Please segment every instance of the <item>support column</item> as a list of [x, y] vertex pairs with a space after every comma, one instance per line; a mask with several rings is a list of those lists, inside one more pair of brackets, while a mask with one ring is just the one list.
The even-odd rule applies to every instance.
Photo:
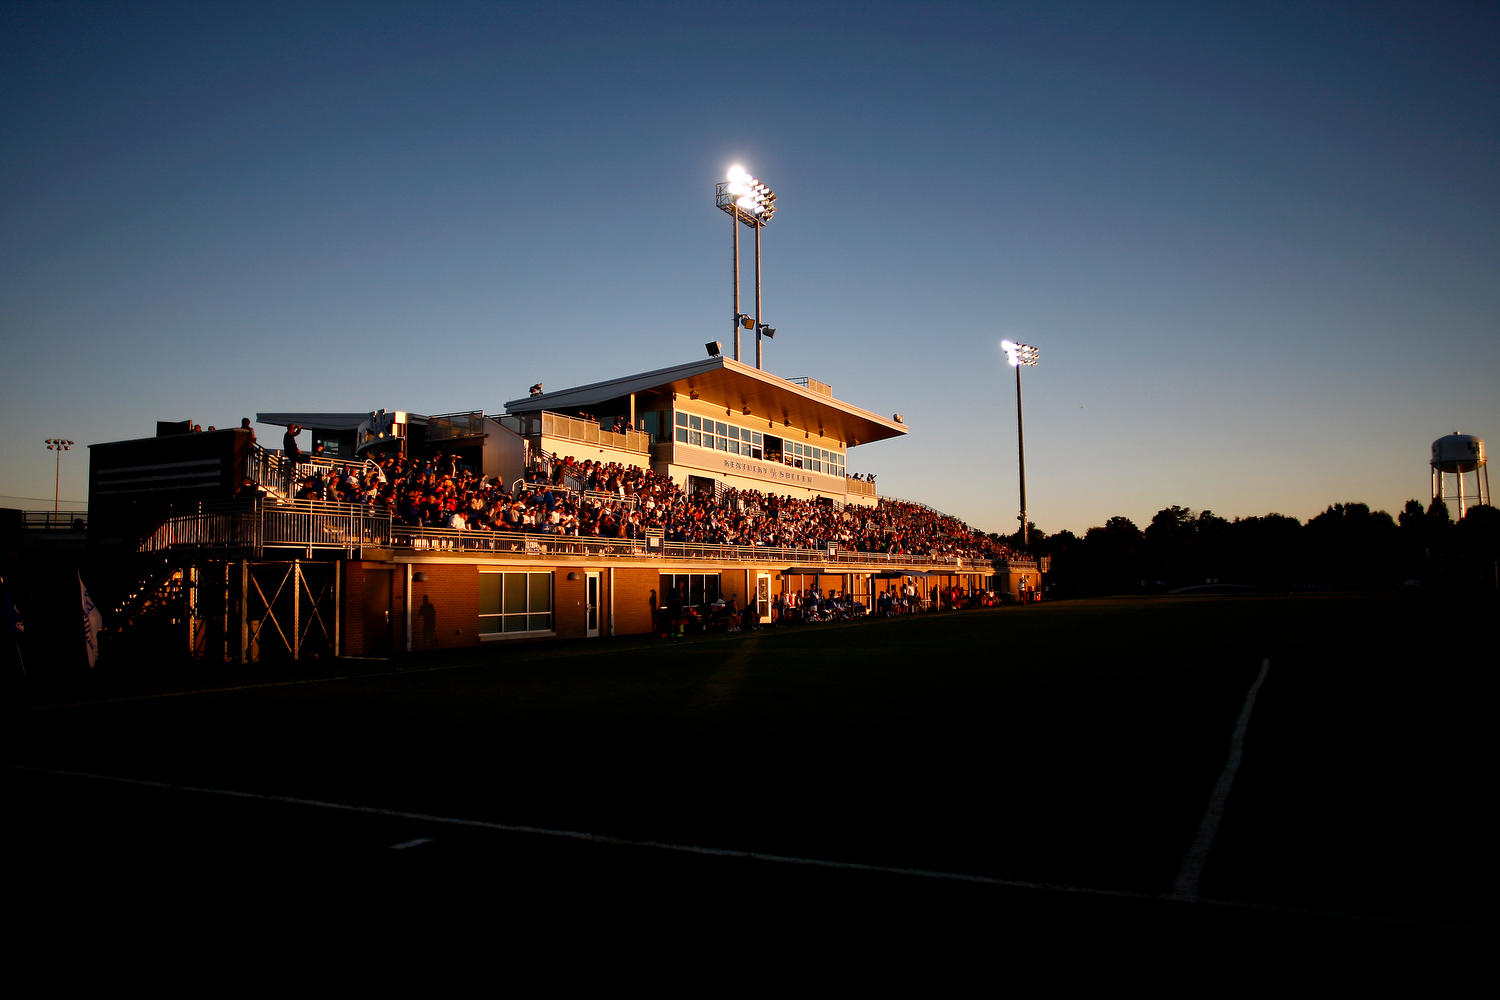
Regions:
[[733, 356], [735, 361], [740, 361], [740, 332], [741, 328], [739, 317], [741, 311], [740, 302], [739, 271], [739, 246], [738, 233], [739, 219], [737, 206], [730, 214], [733, 230], [733, 303], [734, 323]]
[[248, 663], [249, 639], [248, 612], [249, 574], [248, 566], [250, 562], [246, 559], [241, 561], [240, 600], [240, 644], [239, 661], [242, 665]]
[[298, 660], [300, 652], [300, 599], [301, 585], [300, 562], [294, 558], [291, 569], [294, 590], [293, 601], [293, 624], [292, 649], [294, 661]]
[[761, 326], [762, 320], [761, 293], [761, 262], [760, 235], [763, 225], [757, 224], [755, 228], [755, 333], [756, 355], [755, 363], [757, 370], [762, 370], [763, 354]]

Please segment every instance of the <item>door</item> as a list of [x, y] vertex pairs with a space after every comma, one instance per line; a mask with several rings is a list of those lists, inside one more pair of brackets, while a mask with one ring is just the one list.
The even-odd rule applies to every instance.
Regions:
[[600, 586], [600, 572], [587, 572], [586, 579], [585, 610], [586, 614], [586, 637], [597, 637], [600, 633], [600, 617], [599, 608]]
[[769, 573], [758, 573], [756, 595], [758, 617], [762, 624], [769, 623], [771, 619], [771, 578]]

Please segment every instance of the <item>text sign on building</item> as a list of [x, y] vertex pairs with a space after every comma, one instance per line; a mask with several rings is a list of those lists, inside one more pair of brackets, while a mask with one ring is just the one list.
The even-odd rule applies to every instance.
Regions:
[[732, 458], [723, 458], [720, 468], [723, 472], [739, 475], [748, 475], [772, 481], [798, 485], [811, 488], [820, 488], [839, 493], [844, 492], [843, 483], [834, 477], [812, 473], [794, 467]]

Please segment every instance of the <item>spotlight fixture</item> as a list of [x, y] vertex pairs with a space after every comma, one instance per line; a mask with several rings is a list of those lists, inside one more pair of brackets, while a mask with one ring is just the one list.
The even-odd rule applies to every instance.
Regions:
[[726, 181], [718, 183], [716, 193], [716, 206], [733, 216], [737, 212], [739, 221], [758, 228], [771, 220], [776, 210], [776, 196], [766, 185], [744, 171], [742, 167], [736, 165], [729, 168]]
[[705, 346], [708, 356], [713, 357], [719, 357], [722, 353], [722, 342], [715, 341], [706, 343]]
[[759, 333], [765, 337], [770, 339], [774, 339], [777, 331], [764, 324], [759, 324]]
[[1025, 366], [1037, 366], [1039, 354], [1037, 347], [1013, 342], [1009, 340], [1002, 340], [1001, 345], [1002, 350], [1007, 354], [1010, 365], [1014, 367]]

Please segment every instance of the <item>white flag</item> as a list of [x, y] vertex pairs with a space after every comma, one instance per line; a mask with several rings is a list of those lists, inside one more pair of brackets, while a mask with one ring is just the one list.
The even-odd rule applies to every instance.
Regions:
[[81, 578], [81, 572], [79, 578], [82, 603], [84, 637], [90, 669], [92, 669], [97, 661], [98, 655], [97, 635], [102, 627], [102, 615], [90, 596]]

